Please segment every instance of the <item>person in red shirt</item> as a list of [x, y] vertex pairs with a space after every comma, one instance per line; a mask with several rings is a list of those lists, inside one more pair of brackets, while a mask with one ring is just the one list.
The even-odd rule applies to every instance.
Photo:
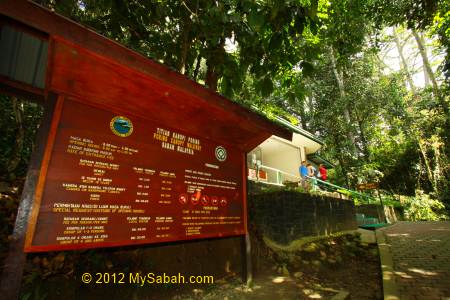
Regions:
[[320, 163], [319, 167], [319, 171], [321, 180], [326, 181], [327, 177], [327, 170], [322, 163], [321, 165]]

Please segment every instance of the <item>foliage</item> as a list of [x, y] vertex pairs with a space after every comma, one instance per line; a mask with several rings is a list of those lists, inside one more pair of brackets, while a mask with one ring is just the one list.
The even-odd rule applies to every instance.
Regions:
[[[14, 180], [15, 177], [20, 177], [25, 175], [27, 170], [29, 160], [33, 149], [37, 131], [42, 114], [42, 107], [34, 103], [18, 100], [15, 107], [11, 97], [0, 95], [0, 125], [0, 180]], [[10, 161], [16, 154], [19, 158], [17, 165], [13, 166], [13, 170], [8, 170], [10, 167]], [[19, 134], [20, 130], [24, 133]]]
[[429, 195], [420, 190], [416, 190], [416, 195], [412, 197], [406, 197], [404, 207], [405, 208], [404, 213], [406, 218], [415, 221], [419, 221], [426, 220], [430, 221], [445, 220], [449, 218], [445, 213], [445, 206], [438, 200], [434, 199]]
[[101, 33], [122, 43], [133, 49], [174, 68], [195, 80], [204, 83], [214, 90], [220, 89], [224, 94], [230, 96], [240, 89], [247, 75], [252, 75], [258, 94], [268, 96], [274, 89], [273, 75], [289, 69], [301, 60], [298, 44], [305, 26], [317, 27], [316, 13], [318, 6], [317, 0], [275, 1], [226, 0], [222, 1], [195, 0], [146, 1], [140, 0], [128, 1], [88, 0], [78, 1], [72, 0], [54, 1], [40, 1], [62, 14], [94, 28]]

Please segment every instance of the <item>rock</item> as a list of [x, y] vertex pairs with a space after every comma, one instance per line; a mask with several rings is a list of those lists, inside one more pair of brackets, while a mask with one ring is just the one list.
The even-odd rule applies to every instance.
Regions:
[[290, 276], [290, 273], [286, 266], [287, 265], [283, 265], [282, 270], [282, 275], [286, 276], [286, 277]]
[[312, 265], [319, 267], [323, 264], [318, 260], [314, 260], [310, 263], [312, 263]]
[[42, 267], [47, 268], [49, 265], [50, 264], [47, 258], [45, 256], [41, 261], [41, 263]]
[[201, 289], [193, 289], [192, 291], [194, 295], [199, 296], [205, 292]]
[[14, 193], [14, 188], [10, 186], [7, 182], [0, 182], [0, 193], [10, 194]]
[[299, 260], [299, 259], [300, 258], [295, 255], [289, 255], [288, 258], [288, 264], [290, 265], [295, 264], [295, 262]]
[[107, 260], [105, 264], [108, 269], [111, 269], [113, 267], [113, 263], [112, 262], [108, 260], [108, 262]]
[[307, 245], [303, 250], [304, 251], [310, 253], [314, 252], [318, 250], [318, 248], [317, 244], [313, 243], [311, 243]]
[[55, 258], [54, 256], [54, 260], [58, 262], [64, 262], [65, 258], [65, 254], [62, 252], [60, 252]]
[[350, 248], [351, 247], [355, 245], [350, 241], [346, 241], [344, 244], [345, 246]]
[[35, 264], [39, 264], [40, 262], [40, 258], [37, 256], [33, 258], [32, 262]]

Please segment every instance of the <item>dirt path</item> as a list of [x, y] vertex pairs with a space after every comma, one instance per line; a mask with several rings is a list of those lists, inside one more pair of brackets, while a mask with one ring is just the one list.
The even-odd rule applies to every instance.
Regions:
[[350, 242], [338, 239], [322, 243], [316, 251], [295, 254], [294, 258], [290, 257], [291, 262], [282, 268], [268, 265], [264, 270], [259, 270], [253, 284], [252, 288], [247, 288], [239, 282], [237, 278], [231, 281], [218, 283], [208, 291], [196, 290], [194, 294], [186, 294], [175, 297], [172, 299], [202, 299], [211, 300], [222, 299], [226, 300], [243, 299], [247, 300], [268, 299], [285, 300], [308, 299], [330, 299], [338, 294], [349, 294], [351, 298], [360, 300], [369, 299], [383, 299], [380, 262], [376, 245], [365, 246], [356, 241]]

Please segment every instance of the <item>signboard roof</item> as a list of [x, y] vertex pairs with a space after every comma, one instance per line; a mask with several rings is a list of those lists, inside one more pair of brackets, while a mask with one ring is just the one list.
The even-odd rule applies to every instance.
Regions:
[[29, 1], [19, 0], [0, 2], [0, 13], [50, 35], [50, 44], [49, 59], [52, 68], [49, 70], [46, 89], [74, 96], [85, 101], [90, 99], [88, 104], [125, 112], [149, 119], [159, 123], [170, 124], [173, 128], [181, 129], [237, 147], [246, 153], [273, 134], [290, 140], [293, 134], [288, 130], [202, 86], [165, 66], [143, 56], [81, 25]]

